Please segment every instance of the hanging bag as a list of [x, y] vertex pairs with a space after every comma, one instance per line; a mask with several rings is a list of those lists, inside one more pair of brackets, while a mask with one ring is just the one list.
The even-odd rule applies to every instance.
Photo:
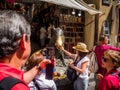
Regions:
[[[67, 74], [67, 78], [71, 81], [75, 81], [76, 80], [78, 76], [76, 70], [72, 68], [69, 66], [68, 67], [66, 73]], [[73, 64], [76, 66], [79, 61], [80, 60], [76, 60], [78, 59], [78, 55], [77, 57], [74, 61]]]
[[93, 73], [96, 73], [98, 71], [98, 67], [97, 58], [95, 52], [96, 45], [95, 47], [94, 45], [93, 50], [93, 51], [88, 54], [88, 56], [90, 60], [89, 71]]

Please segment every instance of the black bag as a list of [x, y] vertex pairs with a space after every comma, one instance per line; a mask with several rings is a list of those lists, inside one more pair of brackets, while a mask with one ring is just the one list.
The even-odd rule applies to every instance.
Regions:
[[8, 76], [10, 77], [7, 77], [3, 78], [0, 82], [0, 90], [11, 90], [11, 89], [15, 84], [19, 83], [23, 83], [25, 86], [26, 84], [20, 80], [16, 78], [12, 77]]
[[[69, 66], [68, 67], [66, 73], [67, 74], [67, 78], [71, 81], [75, 81], [76, 80], [78, 76], [76, 70], [72, 68]], [[76, 67], [77, 63], [81, 60], [77, 60], [78, 56], [75, 61], [73, 63]]]
[[76, 72], [76, 70], [75, 70], [69, 66], [66, 73], [67, 73], [67, 78], [71, 81], [75, 81], [76, 80], [78, 76]]

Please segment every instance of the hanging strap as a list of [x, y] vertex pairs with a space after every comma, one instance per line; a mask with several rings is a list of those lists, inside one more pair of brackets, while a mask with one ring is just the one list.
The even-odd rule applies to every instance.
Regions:
[[35, 79], [33, 79], [33, 81], [35, 85], [38, 90], [41, 90]]
[[0, 82], [0, 90], [11, 90], [11, 88], [15, 85], [19, 83], [24, 83], [22, 84], [26, 85], [24, 82], [16, 78], [10, 76], [8, 77], [3, 78]]
[[94, 45], [93, 50], [95, 52], [96, 45], [95, 47]]

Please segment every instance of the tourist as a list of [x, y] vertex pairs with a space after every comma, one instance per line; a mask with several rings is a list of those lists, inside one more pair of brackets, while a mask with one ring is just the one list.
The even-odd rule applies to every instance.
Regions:
[[29, 84], [30, 90], [57, 90], [55, 83], [52, 78], [51, 80], [47, 79], [46, 78], [46, 65], [52, 62], [48, 59], [44, 59], [46, 58], [45, 54], [46, 53], [42, 51], [44, 50], [40, 50], [32, 54], [27, 65], [26, 70], [28, 71], [32, 69], [33, 67], [38, 65], [38, 67], [39, 65], [41, 70], [40, 74], [36, 75], [36, 76]]
[[[74, 60], [71, 62], [70, 63], [70, 67], [76, 70], [77, 72], [78, 77], [77, 78], [74, 82], [74, 90], [87, 90], [88, 89], [89, 75], [88, 66], [89, 68], [89, 58], [86, 56], [89, 51], [88, 52], [86, 44], [80, 42], [75, 46], [73, 46], [73, 48], [76, 52], [76, 54], [71, 53], [66, 50], [65, 50], [63, 46], [59, 46], [58, 44], [58, 48], [64, 52], [66, 54]], [[78, 65], [76, 67], [73, 63], [73, 61], [80, 61], [76, 64]]]
[[45, 46], [46, 35], [46, 31], [45, 26], [44, 26], [40, 28], [40, 42], [41, 48], [44, 48]]
[[[102, 61], [103, 53], [107, 50], [111, 50], [120, 51], [120, 48], [118, 48], [108, 45], [108, 37], [104, 35], [101, 35], [99, 39], [99, 44], [94, 47], [96, 48], [94, 48], [97, 59], [98, 64], [98, 68], [99, 68], [97, 72], [96, 71], [95, 75], [99, 73], [100, 74], [102, 74], [104, 76], [106, 72], [106, 70], [103, 66], [102, 68]], [[95, 78], [96, 84], [95, 88], [97, 89], [97, 86], [99, 81], [100, 80], [96, 79]], [[95, 77], [96, 77], [97, 76], [95, 76]]]
[[106, 68], [107, 71], [104, 76], [101, 74], [97, 74], [97, 78], [100, 80], [98, 86], [98, 90], [118, 90], [119, 86], [119, 81], [120, 83], [119, 79], [119, 75], [118, 77], [119, 72], [118, 72], [117, 68], [120, 67], [120, 52], [112, 50], [108, 50], [106, 51], [105, 51], [103, 56], [102, 63], [102, 67]]
[[[30, 34], [31, 36], [30, 26], [28, 22], [24, 19], [24, 17], [17, 13], [13, 11], [7, 10], [1, 10], [0, 13], [0, 80], [4, 79], [6, 77], [10, 76], [17, 79], [22, 80], [20, 81], [24, 83], [18, 83], [11, 88], [11, 90], [19, 90], [23, 89], [25, 90], [29, 90], [29, 88], [24, 78], [24, 73], [21, 69], [24, 65], [29, 57], [31, 51], [30, 42]], [[39, 69], [36, 67], [33, 68], [35, 73], [31, 74], [34, 76], [39, 72]], [[6, 85], [10, 85], [9, 83]]]

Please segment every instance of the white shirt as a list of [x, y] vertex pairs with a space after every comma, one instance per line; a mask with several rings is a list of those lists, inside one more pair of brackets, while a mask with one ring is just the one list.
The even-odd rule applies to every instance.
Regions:
[[48, 38], [51, 38], [51, 34], [52, 26], [49, 26], [48, 29], [47, 33], [48, 31]]
[[[79, 76], [79, 78], [85, 79], [88, 79], [89, 78], [88, 74], [89, 70], [88, 72], [89, 63], [88, 64], [84, 73], [79, 74], [78, 72], [76, 73], [80, 75]], [[89, 62], [90, 60], [86, 55], [85, 57], [80, 60], [77, 64], [77, 67], [80, 68], [81, 68], [82, 64], [83, 63], [87, 61]]]
[[41, 27], [40, 32], [40, 39], [44, 39], [46, 36], [46, 29], [43, 27]]
[[[57, 90], [57, 88], [55, 82], [53, 80], [49, 80], [45, 78], [45, 74], [43, 72], [41, 75], [37, 75], [35, 78], [35, 79], [41, 90]], [[30, 82], [28, 86], [30, 87], [30, 90], [38, 90], [35, 86], [33, 81], [31, 82]]]

